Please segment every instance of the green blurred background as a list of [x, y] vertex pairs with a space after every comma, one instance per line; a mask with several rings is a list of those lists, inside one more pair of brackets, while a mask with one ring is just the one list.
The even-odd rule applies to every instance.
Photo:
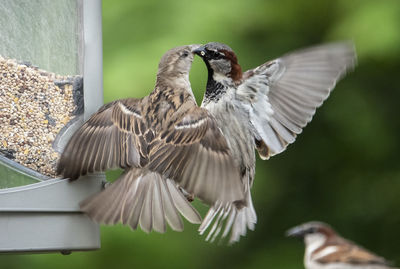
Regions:
[[[253, 193], [255, 207], [259, 218], [256, 229], [232, 247], [207, 243], [196, 232], [197, 226], [187, 224], [183, 233], [169, 231], [163, 235], [155, 233], [148, 234], [120, 226], [102, 227], [102, 247], [100, 251], [73, 253], [67, 257], [57, 254], [0, 256], [0, 268], [253, 268], [303, 268], [303, 246], [301, 242], [283, 237], [285, 230], [304, 221], [317, 220], [328, 222], [342, 234], [400, 265], [400, 144], [397, 140], [400, 134], [399, 108], [400, 34], [400, 4], [399, 0], [371, 1], [358, 0], [302, 1], [291, 0], [271, 1], [259, 0], [237, 1], [227, 0], [221, 1], [209, 0], [195, 1], [163, 0], [132, 1], [120, 0], [103, 0], [104, 75], [104, 102], [124, 97], [140, 97], [148, 94], [153, 88], [159, 59], [166, 50], [179, 45], [217, 41], [229, 44], [236, 52], [244, 70], [254, 67], [294, 49], [328, 41], [350, 39], [355, 41], [358, 53], [358, 67], [341, 82], [326, 103], [317, 112], [312, 122], [286, 151], [268, 161], [257, 161], [257, 170]], [[198, 57], [194, 63], [191, 75], [192, 87], [200, 103], [206, 81], [206, 68]], [[208, 209], [197, 203], [203, 214]], [[109, 179], [115, 177], [117, 173], [108, 173]]]

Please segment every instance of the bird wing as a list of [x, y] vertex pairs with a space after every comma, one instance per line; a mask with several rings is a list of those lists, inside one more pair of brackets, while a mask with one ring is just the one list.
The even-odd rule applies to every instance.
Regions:
[[129, 98], [115, 101], [104, 106], [97, 112], [72, 136], [60, 158], [57, 171], [66, 178], [75, 179], [87, 173], [119, 167], [123, 168], [132, 167], [145, 167], [174, 180], [187, 191], [206, 202], [213, 204], [217, 201], [224, 202], [230, 202], [243, 199], [244, 195], [240, 181], [239, 170], [234, 165], [229, 149], [225, 140], [211, 115], [205, 110], [190, 102], [183, 104], [173, 113], [169, 122], [164, 123], [166, 127], [148, 126], [141, 112], [141, 100]]
[[138, 167], [145, 161], [147, 153], [146, 137], [144, 137], [145, 129], [140, 110], [140, 105], [141, 99], [128, 98], [115, 101], [103, 106], [85, 122], [71, 138], [67, 144], [60, 158], [57, 169], [58, 174], [62, 174], [66, 178], [75, 179], [82, 175], [93, 172], [119, 167], [123, 168], [132, 166]]
[[311, 120], [316, 110], [329, 95], [337, 82], [348, 70], [354, 67], [356, 59], [354, 47], [352, 43], [341, 42], [317, 46], [297, 51], [283, 56], [244, 73], [242, 83], [237, 88], [237, 98], [242, 106], [248, 111], [251, 123], [254, 128], [254, 133], [257, 148], [261, 158], [266, 159], [285, 150], [286, 146], [294, 142], [296, 137]]
[[336, 246], [337, 249], [338, 250], [330, 254], [323, 256], [315, 261], [324, 264], [337, 263], [341, 263], [359, 265], [382, 265], [387, 266], [388, 262], [383, 258], [376, 255], [362, 248], [355, 245], [349, 245], [340, 245]]
[[[64, 150], [58, 163], [57, 172], [66, 178], [75, 179], [82, 175], [97, 171], [104, 171], [111, 168], [145, 167], [174, 180], [187, 191], [206, 202], [213, 204], [217, 201], [230, 202], [243, 199], [244, 195], [240, 181], [239, 170], [235, 167], [226, 142], [214, 119], [206, 110], [189, 103], [183, 105], [172, 115], [167, 127], [160, 130], [146, 125], [146, 119], [142, 119], [140, 99], [129, 98], [115, 101], [104, 106], [89, 119], [71, 138]], [[184, 109], [184, 113], [180, 113], [180, 108]]]
[[214, 205], [217, 201], [222, 202], [231, 202], [244, 199], [244, 193], [240, 178], [239, 170], [235, 165], [230, 153], [227, 143], [215, 121], [208, 111], [193, 105], [182, 113], [177, 113], [178, 117], [173, 118], [169, 128], [162, 132], [157, 140], [151, 146], [149, 169], [160, 173], [169, 178], [173, 179], [188, 192], [193, 194], [205, 202]]

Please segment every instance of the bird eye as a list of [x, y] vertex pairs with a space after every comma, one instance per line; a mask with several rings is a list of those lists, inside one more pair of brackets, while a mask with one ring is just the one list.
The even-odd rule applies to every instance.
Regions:
[[318, 232], [318, 229], [316, 227], [312, 227], [309, 229], [309, 233], [314, 233]]
[[185, 58], [189, 55], [189, 52], [185, 51], [184, 51], [181, 56]]
[[217, 51], [212, 50], [208, 50], [208, 54], [209, 54], [211, 58], [217, 60], [223, 58], [224, 55], [221, 53]]

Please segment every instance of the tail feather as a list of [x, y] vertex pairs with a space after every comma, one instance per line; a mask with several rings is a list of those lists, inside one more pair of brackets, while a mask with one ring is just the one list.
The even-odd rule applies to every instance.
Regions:
[[199, 228], [200, 235], [202, 235], [207, 229], [212, 222], [217, 213], [219, 212], [222, 206], [222, 204], [217, 204], [213, 206], [212, 206], [207, 213], [206, 216], [201, 224]]
[[[166, 181], [162, 181], [162, 184], [160, 184], [161, 190], [161, 194], [162, 196], [165, 213], [165, 217], [167, 221], [173, 230], [178, 231], [182, 231], [183, 229], [183, 222], [176, 207], [172, 197], [171, 193], [168, 188], [167, 183]], [[167, 181], [171, 181], [168, 178]]]
[[213, 242], [218, 238], [222, 230], [223, 226], [225, 226], [220, 239], [227, 237], [230, 233], [229, 244], [232, 244], [239, 241], [241, 236], [245, 236], [247, 232], [247, 229], [254, 230], [257, 218], [252, 201], [250, 191], [247, 191], [246, 198], [247, 206], [240, 209], [233, 204], [232, 203], [223, 205], [217, 204], [210, 208], [207, 214], [199, 228], [199, 233], [204, 234], [209, 229], [208, 233], [205, 240]]
[[[142, 177], [138, 177], [136, 184], [136, 192], [132, 194], [132, 197], [127, 197], [121, 198], [124, 200], [130, 198], [133, 200], [125, 202], [125, 206], [127, 209], [128, 216], [120, 215], [120, 220], [126, 219], [126, 222], [121, 222], [130, 226], [134, 230], [136, 230], [139, 224], [142, 210], [146, 196], [148, 192], [148, 181], [144, 181]], [[117, 212], [121, 210], [118, 208], [113, 209]]]
[[153, 214], [152, 218], [154, 230], [161, 233], [166, 230], [166, 224], [164, 207], [162, 202], [163, 202], [161, 194], [161, 184], [153, 184], [155, 185], [153, 189], [153, 196], [152, 211], [155, 212], [164, 212], [164, 215], [158, 214]]
[[218, 235], [218, 231], [216, 231], [219, 226], [220, 222], [220, 220], [222, 224], [223, 220], [221, 221], [222, 218], [225, 212], [224, 210], [220, 210], [215, 221], [213, 226], [211, 228], [209, 233], [206, 238], [206, 241], [209, 241], [211, 237], [212, 238], [213, 238], [211, 241], [212, 242], [214, 238], [214, 237], [212, 237], [213, 233], [214, 235]]
[[179, 190], [177, 186], [172, 180], [163, 178], [160, 174], [136, 169], [131, 169], [126, 172], [114, 183], [101, 192], [85, 200], [80, 204], [82, 211], [86, 212], [94, 221], [110, 225], [120, 222], [131, 227], [134, 231], [140, 225], [141, 229], [147, 232], [156, 231], [162, 233], [166, 231], [167, 222], [174, 231], [183, 231], [183, 223], [180, 214], [184, 216], [190, 223], [201, 223], [201, 218], [199, 214]]
[[[215, 230], [215, 231], [213, 236], [211, 240], [211, 242], [214, 242], [220, 233], [222, 229], [222, 227], [224, 223], [224, 221], [228, 216], [231, 210], [228, 208], [228, 210], [223, 211], [222, 209], [221, 212], [219, 216], [218, 215], [218, 219], [214, 225], [215, 227], [211, 228]], [[230, 205], [227, 207], [232, 207], [231, 206], [231, 203]], [[211, 231], [210, 232], [211, 234]]]
[[234, 210], [229, 215], [229, 217], [225, 225], [225, 228], [223, 233], [221, 237], [224, 238], [227, 236], [230, 231], [235, 220], [235, 219], [237, 212], [238, 211]]
[[[148, 184], [149, 184], [148, 188], [149, 188], [146, 192], [145, 198], [144, 199], [142, 208], [140, 213], [139, 222], [142, 229], [143, 230], [148, 233], [152, 230], [153, 226], [152, 217], [153, 211], [152, 213], [153, 201], [153, 192], [154, 186], [153, 181], [149, 181]], [[163, 211], [159, 211], [161, 212], [154, 212], [155, 215], [164, 215]], [[163, 233], [166, 229], [164, 224], [164, 229], [159, 232]]]
[[171, 194], [173, 202], [175, 206], [184, 217], [190, 222], [196, 224], [200, 224], [201, 222], [201, 218], [199, 214], [192, 206], [188, 201], [181, 191], [179, 190], [174, 182], [174, 181], [168, 179], [167, 182], [168, 189]]

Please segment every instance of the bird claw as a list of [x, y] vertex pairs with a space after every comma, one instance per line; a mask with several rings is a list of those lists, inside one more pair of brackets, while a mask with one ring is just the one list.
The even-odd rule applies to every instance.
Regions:
[[189, 202], [193, 202], [194, 200], [194, 194], [191, 194], [189, 193], [181, 187], [179, 185], [179, 189], [181, 192]]
[[105, 180], [102, 184], [103, 189], [107, 189], [111, 184], [110, 182], [106, 181]]

